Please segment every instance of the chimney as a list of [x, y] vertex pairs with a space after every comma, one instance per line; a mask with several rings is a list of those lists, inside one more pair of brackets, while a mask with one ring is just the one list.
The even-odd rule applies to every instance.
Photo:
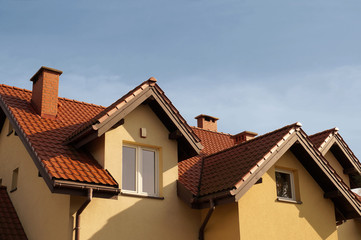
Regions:
[[62, 71], [55, 69], [42, 66], [34, 75], [34, 76], [29, 80], [33, 82], [33, 86], [31, 103], [38, 114], [43, 118], [55, 119], [57, 115], [58, 103], [58, 93], [59, 77], [62, 73]]
[[233, 141], [234, 139], [234, 144], [237, 145], [255, 138], [258, 134], [250, 131], [244, 131], [240, 133], [232, 136]]
[[197, 119], [197, 127], [200, 128], [207, 130], [213, 131], [217, 132], [217, 123], [216, 121], [220, 119], [207, 115], [205, 115], [201, 114], [194, 118]]

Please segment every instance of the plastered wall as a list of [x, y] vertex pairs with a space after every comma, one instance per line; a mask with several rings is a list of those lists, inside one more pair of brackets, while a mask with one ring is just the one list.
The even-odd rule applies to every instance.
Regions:
[[338, 234], [339, 240], [360, 240], [361, 238], [361, 219], [357, 219], [359, 220], [348, 220], [344, 223], [337, 227]]
[[17, 190], [9, 194], [25, 231], [30, 240], [62, 240], [71, 238], [71, 217], [68, 210], [70, 205], [70, 199], [69, 195], [52, 194], [46, 185], [44, 180], [38, 176], [38, 171], [36, 167], [18, 136], [15, 136], [13, 132], [9, 137], [8, 135], [9, 122], [7, 118], [0, 135], [0, 178], [2, 178], [2, 185], [7, 186], [8, 193], [11, 189], [12, 181], [12, 174], [14, 169], [19, 168], [18, 177], [18, 183]]
[[[177, 197], [176, 188], [176, 180], [178, 176], [177, 161], [177, 142], [168, 138], [169, 132], [150, 108], [146, 105], [141, 105], [125, 117], [124, 124], [113, 130], [108, 131], [105, 135], [104, 139], [99, 139], [88, 146], [93, 155], [112, 175], [121, 187], [122, 159], [122, 147], [123, 143], [132, 143], [137, 145], [148, 146], [158, 149], [160, 157], [159, 162], [159, 180], [160, 194], [164, 199], [159, 199], [143, 198], [136, 196], [119, 196], [118, 200], [94, 199], [85, 210], [82, 215], [81, 226], [81, 239], [110, 239], [146, 239], [150, 240], [169, 239], [176, 240], [193, 239], [197, 239], [200, 222], [200, 211], [191, 209]], [[78, 208], [84, 199], [77, 197], [71, 197], [72, 211]], [[146, 128], [147, 134], [146, 138], [140, 138], [140, 128]]]
[[[218, 240], [222, 239], [233, 240], [239, 240], [240, 238], [239, 226], [238, 221], [239, 221], [238, 210], [238, 204], [236, 202], [217, 206], [216, 207], [205, 229], [204, 234], [206, 240]], [[202, 220], [205, 219], [209, 209], [202, 209]]]
[[343, 173], [343, 168], [331, 151], [328, 151], [324, 156], [328, 162], [329, 162], [332, 167], [343, 180], [346, 184], [350, 187], [349, 175]]
[[[290, 151], [288, 151], [276, 162], [275, 166], [271, 167], [262, 177], [264, 182], [255, 185], [239, 200], [238, 207], [240, 239], [245, 240], [265, 239], [270, 240], [296, 240], [313, 239], [311, 240], [324, 239], [338, 239], [336, 225], [333, 202], [324, 198], [322, 189], [319, 186]], [[298, 200], [302, 201], [302, 204], [282, 202], [277, 201], [275, 174], [275, 167], [281, 169], [294, 170], [295, 175], [298, 187]]]

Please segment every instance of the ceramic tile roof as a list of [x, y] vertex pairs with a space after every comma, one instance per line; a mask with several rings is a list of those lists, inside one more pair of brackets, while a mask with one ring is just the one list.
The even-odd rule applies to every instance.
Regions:
[[295, 123], [253, 139], [225, 150], [203, 158], [203, 165], [199, 189], [199, 196], [202, 196], [218, 192], [235, 188], [236, 184], [247, 175], [248, 175], [252, 168], [268, 156], [272, 149], [277, 146], [277, 144], [288, 136], [291, 130], [299, 127], [298, 123]]
[[63, 98], [59, 98], [58, 111], [58, 115], [55, 120], [42, 118], [35, 112], [30, 103], [32, 93], [28, 90], [12, 87], [5, 85], [0, 85], [0, 100], [2, 104], [12, 116], [22, 133], [22, 134], [35, 153], [51, 179], [69, 180], [84, 183], [90, 183], [117, 187], [118, 184], [106, 170], [102, 168], [92, 156], [88, 154], [63, 143], [69, 135], [82, 125], [104, 110], [104, 107]]
[[204, 130], [197, 128], [193, 128], [195, 133], [198, 135], [204, 148], [200, 155], [183, 161], [178, 164], [179, 170], [179, 181], [196, 196], [202, 196], [214, 193], [233, 189], [238, 182], [260, 161], [283, 139], [289, 134], [290, 130], [300, 126], [295, 123], [253, 139], [238, 145], [234, 145], [234, 141], [232, 135]]
[[338, 129], [337, 128], [333, 128], [314, 134], [309, 136], [309, 137], [311, 141], [315, 147], [315, 148], [320, 149], [320, 148], [324, 142], [325, 143], [328, 137], [332, 134], [338, 131]]
[[338, 128], [332, 128], [334, 129], [329, 129], [313, 135], [309, 136], [309, 138], [316, 148], [321, 151], [322, 147], [332, 138], [332, 136], [336, 137], [343, 148], [349, 153], [352, 158], [352, 160], [355, 164], [361, 168], [361, 163], [339, 133], [338, 132]]
[[26, 240], [27, 238], [20, 221], [13, 205], [7, 192], [6, 187], [2, 186], [0, 186], [0, 239], [3, 240]]
[[196, 156], [183, 161], [178, 164], [179, 177], [179, 181], [188, 189], [195, 195], [197, 194], [200, 176], [201, 162], [202, 157], [212, 154], [233, 146], [235, 140], [231, 139], [232, 135], [223, 133], [206, 130], [200, 128], [192, 127], [194, 133], [198, 136], [201, 141], [201, 143], [204, 147], [199, 155]]
[[101, 123], [105, 121], [113, 115], [120, 109], [142, 92], [146, 90], [151, 87], [156, 91], [167, 104], [173, 112], [182, 123], [187, 130], [190, 135], [198, 142], [200, 141], [187, 123], [185, 119], [181, 116], [179, 112], [172, 103], [167, 97], [164, 92], [156, 83], [156, 78], [150, 78], [126, 94], [121, 98], [102, 111], [98, 113], [98, 114], [82, 124], [77, 128], [68, 136], [67, 140], [71, 140], [87, 131], [89, 129], [96, 123]]

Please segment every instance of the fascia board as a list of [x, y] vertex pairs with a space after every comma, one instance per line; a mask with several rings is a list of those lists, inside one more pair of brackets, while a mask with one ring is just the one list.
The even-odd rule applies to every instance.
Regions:
[[331, 171], [331, 170], [321, 158], [319, 154], [306, 138], [300, 133], [298, 133], [299, 137], [299, 141], [300, 143], [304, 148], [311, 156], [319, 167], [322, 170], [335, 186], [337, 188], [356, 211], [361, 217], [361, 206], [350, 192], [342, 186], [342, 184], [337, 180], [336, 175], [334, 175]]
[[264, 173], [268, 171], [286, 151], [290, 149], [290, 148], [298, 139], [296, 132], [296, 131], [291, 134], [291, 136], [287, 138], [285, 142], [279, 146], [265, 161], [263, 165], [262, 163], [257, 170], [251, 174], [251, 175], [247, 180], [242, 183], [241, 183], [239, 187], [235, 189], [230, 191], [231, 194], [236, 196], [235, 197], [236, 202], [237, 201], [258, 181], [258, 179], [262, 177]]
[[183, 135], [196, 151], [199, 154], [203, 147], [200, 142], [196, 142], [195, 140], [190, 134], [184, 125], [179, 119], [173, 112], [168, 105], [158, 93], [157, 91], [153, 90], [153, 88], [152, 87], [153, 94], [154, 97], [168, 116], [173, 122], [181, 132]]
[[342, 140], [337, 137], [335, 137], [335, 142], [339, 147], [344, 154], [348, 159], [349, 161], [355, 168], [359, 173], [360, 175], [361, 173], [361, 166], [356, 164], [355, 161], [359, 161], [356, 159], [354, 159], [353, 154], [350, 153], [348, 149], [343, 142], [343, 140]]
[[323, 147], [321, 143], [322, 149], [321, 147], [318, 149], [322, 154], [324, 157], [326, 154], [330, 149], [336, 141], [335, 137], [333, 136], [329, 136], [331, 139], [326, 142], [324, 146]]
[[132, 111], [150, 97], [152, 96], [158, 103], [168, 116], [181, 132], [186, 139], [191, 145], [195, 151], [199, 154], [203, 147], [200, 143], [196, 142], [187, 130], [183, 124], [175, 115], [168, 105], [153, 87], [149, 87], [130, 101], [124, 105], [124, 107], [119, 109], [111, 116], [103, 122], [93, 125], [93, 129], [97, 131], [97, 136], [100, 137], [106, 132], [115, 124], [119, 121], [124, 118]]

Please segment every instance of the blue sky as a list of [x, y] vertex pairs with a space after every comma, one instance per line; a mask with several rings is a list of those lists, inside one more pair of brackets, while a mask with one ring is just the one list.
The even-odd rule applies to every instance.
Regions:
[[160, 85], [191, 126], [195, 124], [194, 117], [202, 113], [219, 117], [219, 130], [234, 134], [246, 130], [257, 132], [261, 134], [298, 121], [302, 123], [305, 131], [310, 134], [337, 126], [341, 134], [359, 158], [361, 157], [361, 2], [354, 0], [337, 1], [329, 0], [296, 1], [292, 0], [240, 0], [126, 1], [108, 1], [0, 0], [0, 83], [31, 89], [30, 77], [43, 65], [63, 70], [60, 82], [60, 96], [107, 106], [137, 85], [151, 76], [156, 77]]

